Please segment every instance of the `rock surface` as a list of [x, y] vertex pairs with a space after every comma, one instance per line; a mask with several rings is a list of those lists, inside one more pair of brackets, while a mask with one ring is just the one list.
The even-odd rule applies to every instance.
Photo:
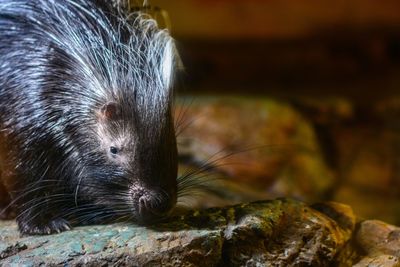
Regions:
[[269, 201], [263, 201], [223, 208], [217, 208], [200, 211], [192, 211], [149, 228], [125, 224], [79, 227], [71, 231], [49, 236], [20, 237], [14, 222], [10, 221], [0, 222], [0, 265], [51, 266], [72, 266], [77, 265], [96, 266], [245, 266], [330, 266], [337, 263], [338, 258], [350, 239], [355, 225], [355, 218], [350, 208], [341, 204], [331, 203], [317, 205], [313, 208], [296, 201], [284, 199]]
[[391, 267], [400, 266], [400, 228], [386, 224], [384, 222], [373, 220], [361, 222], [359, 228], [355, 236], [355, 242], [364, 255], [361, 259], [355, 266], [359, 267], [366, 266], [378, 266]]

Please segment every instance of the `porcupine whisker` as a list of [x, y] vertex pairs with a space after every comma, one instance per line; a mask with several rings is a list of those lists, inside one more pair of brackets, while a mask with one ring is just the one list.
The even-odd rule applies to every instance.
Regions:
[[[33, 184], [27, 186], [26, 190], [21, 193], [17, 192], [13, 192], [19, 196], [13, 200], [13, 202], [18, 201], [19, 198], [22, 198], [28, 195], [37, 191], [39, 191], [48, 187], [50, 187], [55, 186], [52, 184], [38, 185], [38, 183], [47, 182], [59, 182], [59, 180], [41, 180], [43, 181], [36, 182]], [[97, 184], [85, 184], [85, 187], [87, 187], [95, 189], [99, 189], [103, 188], [99, 185]], [[123, 184], [113, 183], [116, 185], [121, 185], [126, 186]], [[63, 189], [59, 187], [58, 189], [59, 191]], [[63, 194], [66, 195], [68, 194]]]
[[[64, 193], [66, 194], [55, 194], [47, 196], [39, 197], [38, 197], [23, 204], [19, 206], [21, 207], [25, 207], [26, 206], [31, 208], [45, 204], [45, 201], [49, 201], [47, 200], [52, 199], [55, 197], [71, 197], [71, 194]], [[52, 184], [42, 185], [43, 186], [38, 186], [34, 184], [30, 187], [34, 187], [28, 191], [23, 192], [22, 194], [18, 194], [18, 196], [8, 205], [0, 212], [0, 214], [4, 212], [13, 205], [21, 199], [37, 191], [40, 191], [48, 187], [54, 186]], [[84, 186], [96, 189], [102, 188], [98, 185], [93, 185], [87, 184]], [[39, 182], [59, 182], [59, 180], [43, 180]], [[36, 202], [41, 199], [44, 201], [37, 203]], [[37, 205], [32, 206], [32, 203], [36, 203], [36, 204]], [[113, 198], [117, 197], [114, 195], [112, 195]], [[57, 201], [60, 202], [62, 201]]]
[[188, 122], [187, 121], [186, 123], [185, 117], [186, 117], [188, 112], [189, 112], [190, 107], [192, 106], [194, 102], [194, 98], [193, 97], [189, 103], [190, 104], [185, 104], [181, 105], [180, 111], [179, 111], [177, 119], [176, 118], [175, 129], [176, 135], [177, 137], [185, 130], [195, 121], [196, 121], [196, 118], [193, 119]]
[[17, 194], [17, 197], [13, 198], [13, 199], [1, 212], [0, 210], [0, 214], [4, 212], [9, 208], [15, 204], [21, 199], [29, 195], [30, 194], [34, 193], [34, 192], [42, 190], [52, 185], [48, 185], [44, 186], [36, 186], [36, 187], [31, 189], [28, 191], [23, 191], [25, 192], [21, 193], [22, 194], [14, 192], [12, 193]]
[[197, 116], [190, 120], [186, 122], [185, 120], [182, 121], [178, 128], [178, 132], [177, 130], [176, 135], [177, 138], [188, 128], [198, 120], [201, 118], [201, 115], [197, 115]]
[[223, 148], [212, 155], [206, 160], [197, 168], [194, 168], [190, 169], [184, 173], [179, 177], [178, 178], [178, 183], [182, 182], [190, 176], [196, 175], [196, 174], [211, 170], [215, 166], [217, 162], [234, 155], [238, 153], [236, 153], [232, 152], [220, 157], [215, 159], [215, 157], [219, 154], [223, 153], [226, 149], [227, 148]]
[[[18, 213], [17, 219], [23, 216], [28, 213], [29, 213], [36, 208], [46, 205], [47, 208], [48, 204], [48, 199], [43, 199], [43, 200], [30, 206], [19, 214]], [[59, 203], [63, 203], [66, 201], [63, 199], [58, 199], [60, 200], [54, 199], [52, 199], [51, 204], [53, 206]], [[34, 214], [28, 218], [26, 222], [28, 222], [33, 221], [33, 220], [41, 215], [40, 213], [36, 213]], [[51, 206], [48, 207], [51, 208]]]
[[208, 179], [203, 181], [201, 179], [208, 176], [214, 175], [216, 175], [211, 173], [209, 174], [205, 173], [207, 174], [200, 176], [197, 175], [207, 172], [210, 172], [214, 170], [218, 170], [220, 167], [234, 165], [239, 165], [243, 163], [237, 162], [231, 162], [227, 163], [223, 163], [225, 164], [218, 163], [218, 164], [214, 163], [206, 164], [208, 165], [201, 167], [203, 168], [192, 168], [192, 170], [179, 177], [178, 182], [179, 186], [186, 186], [186, 183], [197, 182], [201, 184], [203, 184], [209, 182], [213, 180], [219, 180], [223, 178]]
[[86, 214], [78, 214], [78, 220], [80, 220], [85, 223], [90, 223], [98, 221], [105, 221], [109, 219], [119, 217], [115, 215], [114, 211], [107, 211], [101, 210], [103, 211], [91, 211]]
[[[240, 150], [230, 152], [225, 155], [222, 156], [215, 159], [212, 158], [214, 158], [219, 154], [223, 153], [223, 152], [228, 150], [228, 148], [223, 148], [210, 156], [209, 158], [201, 163], [200, 167], [198, 167], [200, 170], [205, 169], [217, 163], [217, 162], [222, 160], [233, 156], [239, 154], [255, 150], [263, 149], [267, 148], [270, 149], [276, 147], [280, 148], [283, 147], [289, 147], [293, 149], [295, 146], [291, 144], [278, 144], [276, 145], [269, 145], [251, 146], [247, 148], [244, 148]], [[226, 163], [226, 165], [228, 165], [232, 163]], [[298, 146], [296, 147], [301, 147], [305, 148], [302, 146]], [[238, 163], [234, 163], [232, 164], [237, 164]], [[190, 169], [189, 172], [191, 171]], [[185, 175], [184, 173], [183, 176]]]
[[[104, 210], [98, 210], [98, 207], [97, 207], [93, 205], [83, 205], [85, 206], [80, 206], [77, 208], [71, 208], [70, 211], [67, 210], [63, 212], [63, 215], [68, 217], [71, 216], [75, 216], [76, 221], [77, 220], [82, 220], [85, 218], [89, 217], [93, 219], [100, 217], [97, 215], [104, 215]], [[105, 212], [110, 214], [106, 216], [111, 216], [119, 217], [123, 215], [126, 216], [131, 215], [131, 214], [130, 210], [125, 206], [120, 207], [122, 208], [118, 208], [118, 206], [113, 206], [112, 211]]]
[[[213, 179], [203, 179], [215, 174], [207, 174], [202, 176], [198, 176], [199, 174], [217, 169], [221, 166], [230, 165], [235, 165], [241, 163], [234, 163], [216, 164], [222, 160], [234, 156], [234, 155], [258, 149], [279, 147], [277, 148], [286, 147], [290, 147], [292, 150], [294, 146], [291, 144], [281, 144], [277, 145], [268, 145], [256, 146], [245, 148], [239, 151], [234, 151], [227, 154], [221, 157], [214, 159], [218, 154], [222, 153], [227, 149], [222, 149], [218, 151], [212, 155], [207, 160], [202, 163], [200, 167], [190, 169], [183, 174], [178, 178], [178, 196], [182, 197], [186, 195], [195, 193], [197, 191], [207, 191], [209, 192], [216, 191], [211, 188], [209, 183], [213, 181], [222, 179], [222, 177], [218, 177]], [[305, 150], [306, 152], [305, 148], [301, 146], [296, 146]]]
[[39, 196], [34, 199], [28, 201], [20, 205], [20, 207], [24, 208], [25, 207], [32, 209], [36, 208], [35, 207], [35, 205], [41, 205], [50, 200], [55, 200], [58, 198], [65, 201], [65, 197], [70, 197], [70, 195], [66, 194], [56, 194], [52, 195], [44, 196]]

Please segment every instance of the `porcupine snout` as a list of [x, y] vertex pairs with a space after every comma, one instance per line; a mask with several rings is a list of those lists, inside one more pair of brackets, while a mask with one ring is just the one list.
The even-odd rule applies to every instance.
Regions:
[[139, 191], [137, 187], [132, 192], [132, 197], [134, 209], [136, 210], [136, 218], [139, 223], [149, 223], [162, 218], [166, 216], [172, 209], [175, 205], [176, 200], [168, 194], [163, 192], [162, 190], [154, 189], [140, 188]]

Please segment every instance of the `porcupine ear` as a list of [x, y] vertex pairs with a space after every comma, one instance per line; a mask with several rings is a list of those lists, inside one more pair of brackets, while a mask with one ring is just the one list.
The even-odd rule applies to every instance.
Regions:
[[119, 112], [118, 104], [114, 102], [108, 102], [101, 107], [99, 114], [101, 119], [104, 120], [114, 120], [118, 118]]

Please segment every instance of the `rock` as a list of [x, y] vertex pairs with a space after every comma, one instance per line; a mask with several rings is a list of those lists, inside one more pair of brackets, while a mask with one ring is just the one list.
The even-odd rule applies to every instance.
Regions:
[[400, 266], [399, 262], [397, 257], [389, 256], [385, 255], [382, 255], [371, 258], [369, 257], [365, 257], [356, 264], [352, 266], [357, 267], [366, 267], [364, 266], [373, 267], [396, 267]]
[[374, 266], [395, 267], [400, 266], [400, 228], [375, 220], [368, 220], [360, 223], [359, 228], [355, 236], [356, 247], [359, 248], [363, 255], [361, 259], [354, 265], [358, 267], [369, 266]]
[[[224, 177], [231, 182], [245, 185], [269, 197], [276, 197], [287, 196], [310, 201], [320, 201], [332, 185], [335, 179], [330, 169], [326, 166], [313, 130], [310, 124], [293, 108], [287, 103], [266, 98], [195, 96], [193, 102], [188, 98], [182, 98], [177, 102], [176, 115], [179, 127], [178, 134], [178, 148], [180, 155], [190, 159], [199, 166], [205, 163], [209, 163], [207, 167], [212, 167], [212, 172]], [[199, 201], [203, 204], [208, 201]]]
[[[349, 208], [339, 204], [329, 203], [319, 205], [318, 211], [300, 202], [284, 199], [269, 201], [261, 201], [224, 208], [216, 208], [200, 211], [190, 211], [184, 215], [178, 216], [148, 228], [127, 224], [78, 227], [71, 231], [49, 236], [37, 236], [19, 237], [16, 225], [13, 221], [0, 222], [0, 265], [53, 266], [73, 266], [78, 265], [95, 266], [254, 266], [330, 266], [336, 263], [338, 256], [350, 238], [354, 227], [354, 216]], [[322, 214], [326, 211], [330, 211], [328, 215]]]
[[376, 101], [368, 104], [357, 101], [351, 101], [341, 98], [328, 97], [322, 98], [296, 97], [292, 102], [299, 112], [311, 122], [327, 164], [336, 174], [337, 180], [329, 194], [331, 200], [349, 204], [358, 216], [365, 219], [379, 219], [394, 224], [400, 224], [400, 173], [400, 98], [393, 97]]

